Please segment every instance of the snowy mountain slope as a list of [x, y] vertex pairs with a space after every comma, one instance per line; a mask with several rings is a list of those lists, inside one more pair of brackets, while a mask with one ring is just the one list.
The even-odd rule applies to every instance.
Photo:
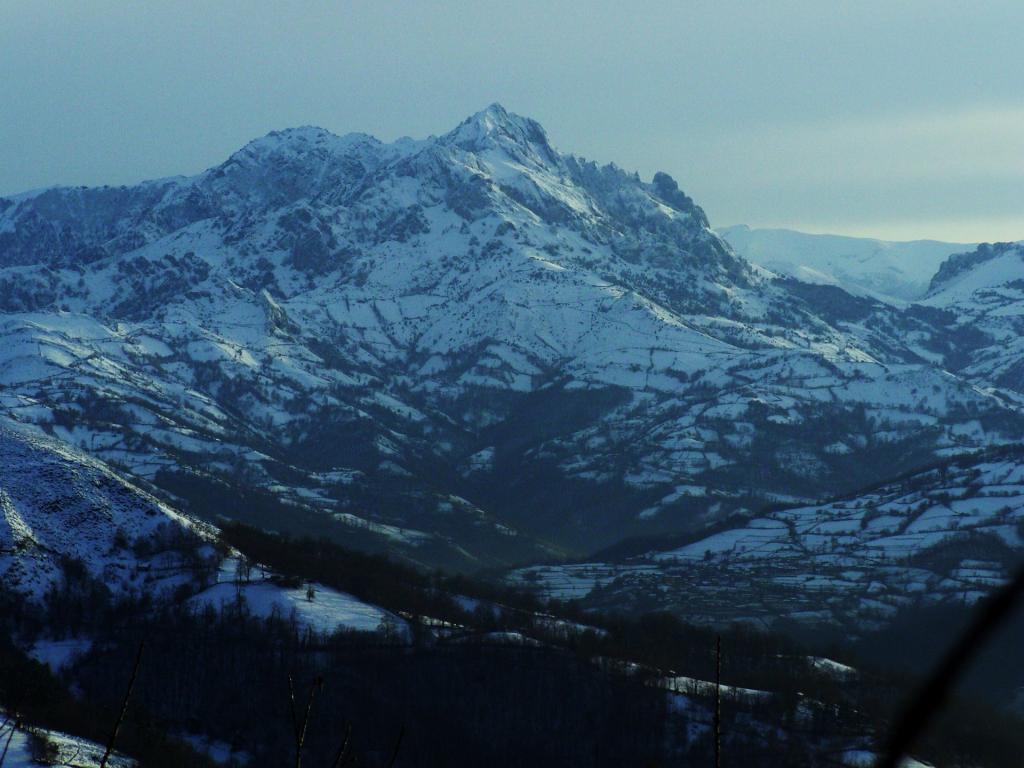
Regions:
[[951, 255], [971, 250], [975, 244], [948, 243], [929, 240], [898, 242], [844, 236], [806, 233], [784, 229], [764, 229], [738, 225], [716, 230], [741, 256], [778, 274], [793, 277], [806, 282], [838, 286], [851, 293], [890, 300], [912, 301], [921, 297], [927, 292], [930, 281], [945, 259]]
[[1022, 364], [1024, 349], [1021, 345], [1021, 285], [1024, 280], [1024, 265], [1020, 243], [981, 244], [975, 251], [950, 256], [935, 274], [926, 295], [912, 303], [893, 306], [862, 297], [845, 296], [832, 286], [791, 283], [789, 289], [806, 295], [823, 315], [852, 335], [870, 331], [877, 342], [910, 350], [923, 360], [954, 374], [960, 379], [1019, 407], [1024, 390]]
[[269, 134], [203, 174], [117, 189], [53, 189], [0, 201], [0, 407], [102, 458], [194, 513], [239, 517], [268, 527], [331, 533], [363, 547], [400, 549], [416, 560], [471, 566], [591, 550], [633, 534], [688, 530], [700, 520], [783, 500], [812, 502], [944, 456], [1021, 438], [1024, 426], [1014, 397], [980, 379], [953, 377], [941, 369], [948, 332], [942, 311], [910, 313], [826, 287], [779, 282], [744, 261], [710, 230], [704, 213], [663, 173], [648, 183], [611, 165], [603, 167], [554, 150], [540, 125], [493, 105], [443, 136], [384, 144], [362, 134], [339, 137], [312, 127]]
[[729, 526], [680, 546], [616, 562], [534, 567], [514, 572], [513, 580], [552, 594], [586, 599], [589, 604], [672, 608], [709, 622], [752, 621], [768, 624], [787, 619], [804, 623], [840, 625], [857, 632], [882, 624], [903, 606], [948, 601], [973, 603], [1009, 576], [1024, 549], [1024, 455], [1018, 447], [971, 459], [956, 460], [887, 484], [870, 491], [825, 504], [768, 511], [742, 524]]
[[[0, 456], [5, 464], [0, 484], [0, 581], [8, 592], [38, 603], [50, 588], [89, 591], [85, 579], [95, 580], [116, 597], [147, 597], [157, 602], [178, 597], [177, 586], [194, 606], [231, 607], [242, 597], [254, 615], [268, 616], [275, 612], [286, 619], [294, 613], [300, 624], [328, 634], [339, 629], [373, 632], [385, 624], [396, 638], [406, 634], [406, 622], [397, 615], [345, 593], [318, 584], [313, 586], [314, 600], [308, 600], [307, 585], [285, 584], [272, 570], [251, 565], [240, 578], [237, 552], [225, 558], [216, 542], [217, 531], [178, 514], [153, 497], [123, 480], [100, 462], [52, 438], [0, 425]], [[32, 654], [57, 668], [91, 645], [87, 637], [53, 641], [42, 638], [33, 647]]]
[[979, 291], [998, 289], [1004, 285], [1016, 283], [1023, 279], [1024, 245], [1024, 241], [1013, 243], [980, 244], [973, 252], [961, 252], [946, 259], [931, 280], [926, 300], [931, 302], [948, 304], [968, 301]]
[[210, 535], [152, 497], [125, 482], [100, 463], [52, 439], [19, 432], [0, 425], [0, 452], [4, 468], [0, 480], [0, 575], [5, 589], [38, 601], [48, 588], [58, 585], [71, 568], [101, 582], [113, 593], [158, 595], [190, 580], [193, 566], [188, 555], [203, 548], [204, 537]]
[[961, 375], [979, 382], [984, 381], [1014, 392], [1024, 392], [1024, 261], [1024, 243], [981, 244], [975, 251], [954, 256], [945, 262], [933, 279], [928, 293], [921, 304], [954, 317], [956, 326], [963, 338], [958, 356]]

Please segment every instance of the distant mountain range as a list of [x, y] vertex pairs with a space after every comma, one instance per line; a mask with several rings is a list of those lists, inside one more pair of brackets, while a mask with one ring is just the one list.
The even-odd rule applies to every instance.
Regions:
[[716, 235], [703, 212], [666, 173], [651, 179], [557, 151], [539, 124], [493, 105], [442, 136], [384, 144], [368, 136], [302, 128], [268, 134], [202, 174], [115, 188], [53, 188], [0, 200], [0, 410], [20, 433], [65, 443], [112, 468], [162, 503], [209, 520], [232, 517], [273, 529], [331, 536], [352, 546], [397, 553], [416, 562], [468, 569], [578, 558], [632, 539], [673, 541], [734, 519], [737, 531], [779, 505], [827, 511], [827, 501], [958, 456], [979, 454], [1024, 439], [1020, 244], [987, 245], [943, 261], [962, 246], [851, 241], [735, 229]]
[[929, 240], [899, 242], [825, 234], [812, 234], [786, 229], [766, 229], [737, 225], [716, 230], [741, 256], [780, 275], [789, 276], [810, 283], [838, 286], [853, 294], [885, 299], [912, 301], [923, 297], [941, 264], [952, 255], [973, 250], [978, 244], [949, 243]]

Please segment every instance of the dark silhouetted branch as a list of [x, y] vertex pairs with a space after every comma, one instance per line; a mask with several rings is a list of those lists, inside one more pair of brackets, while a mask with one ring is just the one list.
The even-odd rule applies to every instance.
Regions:
[[982, 649], [998, 626], [1005, 620], [1024, 591], [1024, 567], [1010, 581], [996, 591], [984, 605], [980, 612], [957, 641], [950, 649], [917, 692], [898, 720], [888, 739], [876, 768], [896, 768], [916, 741], [921, 736], [929, 722], [945, 703], [953, 687], [971, 659]]
[[403, 723], [400, 729], [393, 751], [390, 761], [388, 763], [388, 768], [393, 768], [397, 760], [404, 735], [405, 728]]
[[295, 768], [301, 768], [302, 755], [309, 719], [315, 694], [323, 685], [323, 679], [319, 677], [315, 678], [311, 685], [303, 715], [300, 723], [296, 706], [294, 682], [293, 678], [290, 674], [288, 678], [290, 704], [296, 750], [295, 755]]
[[126, 714], [130, 699], [137, 677], [140, 666], [144, 648], [145, 642], [143, 639], [139, 645], [128, 686], [124, 697], [117, 721], [115, 723], [104, 753], [99, 764], [99, 768], [106, 768], [107, 762], [114, 748], [118, 733]]
[[340, 768], [355, 760], [348, 754], [351, 732], [351, 724], [347, 724], [345, 729], [345, 733], [341, 744], [334, 759], [331, 764], [331, 768]]
[[714, 764], [715, 768], [720, 768], [721, 764], [721, 637], [720, 635], [716, 637], [715, 664], [715, 700], [713, 720], [714, 758]]

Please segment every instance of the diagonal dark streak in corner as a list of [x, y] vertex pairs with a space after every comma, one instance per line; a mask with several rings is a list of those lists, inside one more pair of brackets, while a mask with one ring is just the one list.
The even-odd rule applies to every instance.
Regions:
[[980, 652], [998, 627], [1009, 615], [1024, 592], [1024, 567], [1020, 567], [1012, 580], [991, 595], [982, 605], [979, 613], [956, 642], [950, 648], [907, 705], [890, 733], [882, 751], [882, 757], [874, 768], [897, 768], [909, 750], [924, 732], [929, 723], [946, 702], [954, 686], [971, 660]]

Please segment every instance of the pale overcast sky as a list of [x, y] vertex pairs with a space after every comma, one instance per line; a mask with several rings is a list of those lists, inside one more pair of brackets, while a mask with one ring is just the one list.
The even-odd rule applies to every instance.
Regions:
[[1024, 239], [1024, 1], [1007, 2], [722, 2], [633, 3], [475, 2], [164, 2], [0, 0], [0, 195], [53, 184], [117, 184], [201, 170], [219, 162], [250, 139], [277, 128], [313, 123], [339, 133], [360, 130], [385, 139], [441, 133], [493, 101], [541, 121], [558, 148], [650, 174], [665, 169], [705, 208], [715, 226], [739, 223], [906, 239], [924, 237], [963, 241]]

